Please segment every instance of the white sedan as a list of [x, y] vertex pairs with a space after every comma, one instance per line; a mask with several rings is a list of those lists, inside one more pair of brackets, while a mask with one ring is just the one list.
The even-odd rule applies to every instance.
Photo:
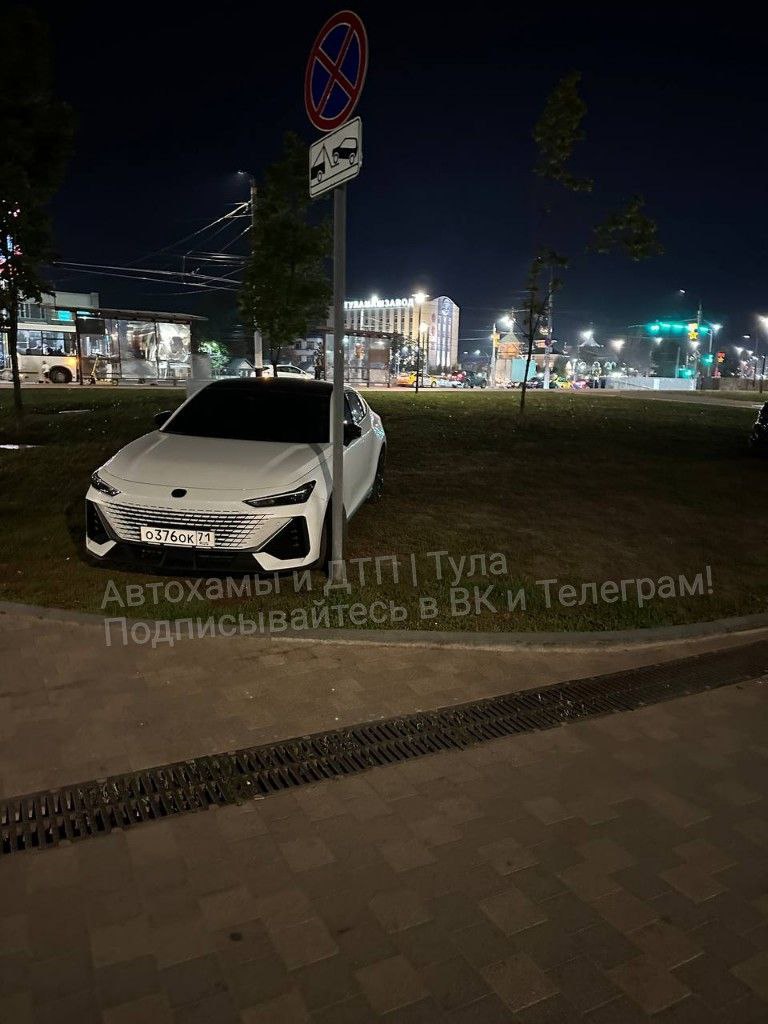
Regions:
[[[184, 402], [174, 413], [160, 413], [155, 419], [158, 428], [126, 445], [93, 474], [86, 498], [86, 547], [97, 560], [133, 562], [162, 569], [225, 570], [267, 572], [325, 564], [330, 551], [332, 468], [331, 383], [291, 377], [222, 380], [208, 385]], [[379, 498], [383, 489], [386, 437], [380, 418], [354, 389], [345, 388], [343, 485], [345, 511], [348, 520], [368, 498]]]

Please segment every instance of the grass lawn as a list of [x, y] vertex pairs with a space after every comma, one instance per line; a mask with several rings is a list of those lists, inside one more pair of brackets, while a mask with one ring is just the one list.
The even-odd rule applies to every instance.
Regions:
[[768, 388], [767, 386], [762, 394], [758, 388], [753, 389], [733, 391], [729, 390], [701, 391], [696, 393], [698, 396], [706, 398], [731, 400], [736, 402], [759, 403], [768, 401]]
[[[347, 555], [353, 558], [416, 553], [421, 585], [414, 587], [408, 572], [399, 585], [358, 587], [352, 599], [368, 603], [382, 597], [408, 607], [411, 628], [507, 630], [604, 629], [679, 623], [768, 610], [768, 555], [763, 535], [768, 505], [768, 463], [748, 457], [743, 446], [754, 411], [741, 408], [562, 394], [529, 393], [525, 423], [519, 422], [515, 392], [375, 392], [367, 397], [383, 417], [389, 440], [387, 490], [382, 503], [365, 506], [350, 524]], [[22, 428], [14, 426], [10, 391], [0, 390], [0, 443], [24, 443], [40, 446], [20, 451], [0, 449], [0, 600], [99, 612], [109, 578], [119, 587], [158, 579], [90, 566], [82, 554], [82, 503], [90, 472], [126, 442], [152, 428], [152, 413], [183, 401], [180, 390], [93, 389], [30, 389], [24, 392], [27, 412]], [[447, 580], [437, 581], [427, 551], [448, 550], [455, 559], [474, 553], [504, 552], [510, 577], [476, 578], [467, 582], [528, 591], [527, 610], [450, 617]], [[558, 578], [558, 585], [647, 577], [694, 575], [712, 566], [713, 592], [704, 596], [653, 600], [640, 610], [635, 601], [546, 608], [537, 580]], [[122, 611], [112, 603], [104, 614], [181, 618], [312, 605], [323, 580], [317, 573], [312, 594], [294, 594], [290, 580], [271, 598], [151, 605]], [[419, 622], [418, 595], [433, 595], [442, 606], [439, 617]], [[329, 603], [350, 601], [336, 591]]]

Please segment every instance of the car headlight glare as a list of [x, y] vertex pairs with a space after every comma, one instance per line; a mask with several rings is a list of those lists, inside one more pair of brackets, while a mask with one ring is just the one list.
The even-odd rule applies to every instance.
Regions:
[[265, 497], [250, 499], [246, 499], [245, 503], [257, 508], [273, 507], [286, 505], [301, 504], [307, 501], [314, 489], [316, 481], [311, 481], [294, 491], [286, 492]]
[[94, 472], [91, 477], [91, 485], [99, 492], [112, 496], [119, 495], [120, 491], [108, 483], [99, 476], [98, 472]]

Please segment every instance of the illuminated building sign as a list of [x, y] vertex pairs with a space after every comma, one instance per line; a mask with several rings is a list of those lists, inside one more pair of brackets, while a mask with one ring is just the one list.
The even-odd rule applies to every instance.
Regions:
[[415, 305], [413, 298], [388, 299], [379, 299], [375, 297], [368, 300], [353, 300], [344, 302], [344, 308], [348, 310], [391, 307], [402, 308], [409, 308]]

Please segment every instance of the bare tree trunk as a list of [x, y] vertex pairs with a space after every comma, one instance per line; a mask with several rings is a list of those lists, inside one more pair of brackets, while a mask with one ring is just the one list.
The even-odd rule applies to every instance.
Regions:
[[23, 416], [23, 405], [18, 360], [17, 346], [18, 338], [18, 289], [12, 279], [8, 286], [8, 307], [9, 319], [8, 330], [9, 352], [11, 363], [15, 416], [20, 420]]
[[525, 402], [529, 370], [532, 357], [533, 337], [531, 336], [528, 340], [528, 349], [523, 381], [521, 389], [520, 414], [524, 414], [525, 408]]

